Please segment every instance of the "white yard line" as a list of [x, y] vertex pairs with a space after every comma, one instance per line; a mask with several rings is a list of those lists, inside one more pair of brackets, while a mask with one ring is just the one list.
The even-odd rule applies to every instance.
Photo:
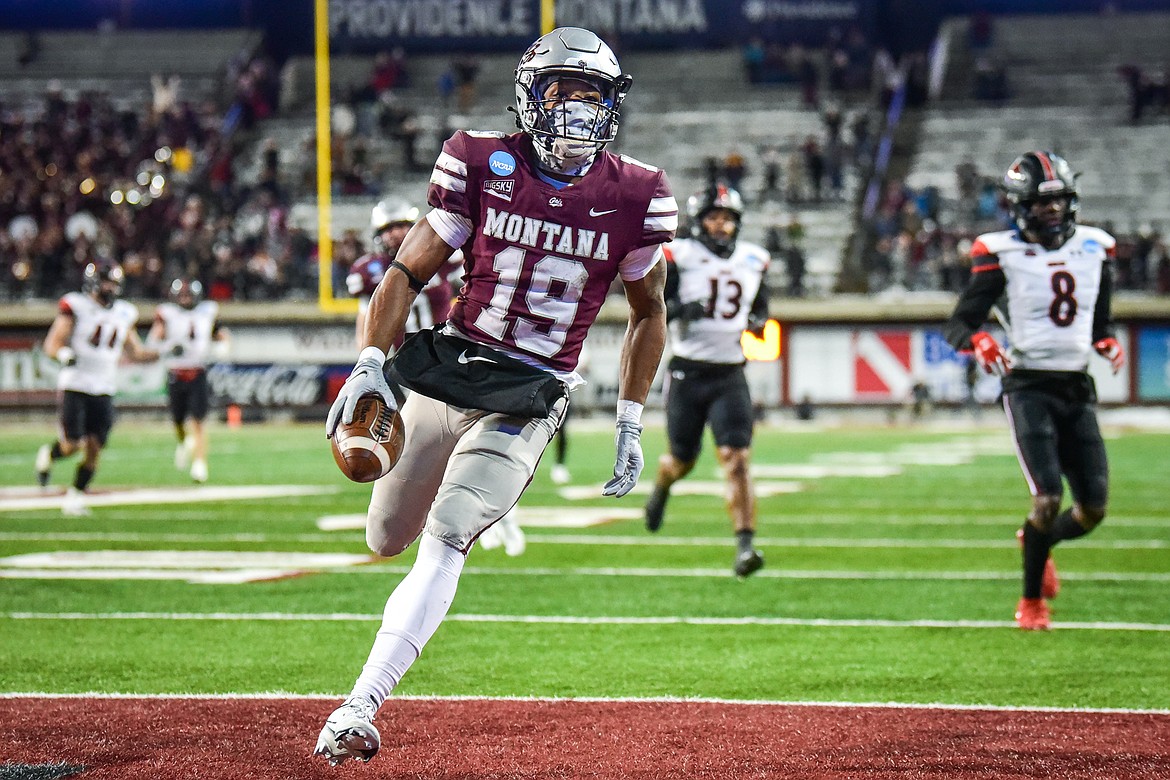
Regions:
[[[0, 541], [151, 542], [250, 542], [318, 543], [341, 540], [346, 537], [335, 534], [177, 534], [110, 532], [0, 532]], [[755, 542], [762, 547], [888, 549], [1015, 549], [1019, 543], [1013, 539], [980, 540], [976, 539], [912, 539], [827, 537], [775, 537], [757, 536]], [[729, 537], [684, 537], [639, 535], [622, 535], [550, 534], [536, 533], [527, 535], [528, 545], [640, 546], [651, 547], [732, 547], [736, 541]], [[1170, 548], [1170, 542], [1163, 540], [1098, 540], [1089, 539], [1072, 542], [1077, 549], [1114, 550], [1160, 550]]]
[[[968, 711], [1145, 715], [1170, 715], [1170, 709], [1113, 708], [1071, 707], [901, 702], [801, 701], [729, 699], [714, 697], [683, 697], [667, 696], [645, 697], [570, 697], [439, 695], [412, 695], [394, 694], [390, 700], [433, 702], [601, 703], [662, 704], [704, 704], [763, 707], [851, 708]], [[78, 693], [29, 692], [0, 692], [0, 698], [9, 699], [153, 700], [240, 701], [333, 701], [343, 697], [341, 693], [317, 693], [303, 694], [276, 691], [259, 693], [179, 694], [173, 693], [157, 694], [96, 692]]]
[[[86, 504], [91, 507], [142, 505], [186, 504], [197, 502], [265, 499], [340, 493], [341, 487], [328, 485], [244, 485], [240, 486], [208, 486], [132, 489], [93, 493], [86, 496]], [[55, 489], [30, 495], [27, 488], [0, 488], [0, 511], [21, 511], [51, 509], [61, 509], [63, 491]]]
[[[451, 614], [445, 620], [453, 622], [578, 625], [684, 625], [707, 626], [772, 626], [828, 628], [893, 628], [1019, 629], [1014, 621], [938, 620], [908, 620], [796, 618], [655, 616], [643, 617], [603, 616], [571, 616]], [[16, 620], [101, 621], [121, 620], [172, 621], [305, 622], [381, 622], [381, 614], [343, 613], [237, 613], [225, 612], [203, 613], [156, 613], [152, 612], [108, 613], [54, 613], [9, 612], [0, 614], [0, 618]], [[1055, 621], [1052, 628], [1070, 630], [1170, 632], [1170, 624], [1159, 624], [1128, 622], [1065, 622]]]

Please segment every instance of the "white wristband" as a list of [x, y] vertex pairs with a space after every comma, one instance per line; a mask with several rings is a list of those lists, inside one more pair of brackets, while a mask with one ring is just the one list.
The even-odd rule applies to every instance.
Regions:
[[379, 348], [375, 346], [368, 346], [363, 349], [359, 355], [358, 363], [375, 361], [380, 368], [386, 361], [386, 354]]
[[645, 405], [629, 400], [620, 399], [617, 403], [617, 422], [630, 422], [636, 424], [640, 424], [640, 418]]

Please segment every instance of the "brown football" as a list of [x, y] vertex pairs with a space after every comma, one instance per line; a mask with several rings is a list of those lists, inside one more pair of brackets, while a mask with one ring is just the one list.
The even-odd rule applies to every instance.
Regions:
[[335, 461], [340, 469], [350, 480], [361, 483], [372, 482], [388, 473], [400, 458], [405, 442], [404, 426], [398, 411], [389, 411], [381, 398], [375, 395], [361, 397], [356, 405], [353, 422], [348, 425], [339, 423], [330, 440]]

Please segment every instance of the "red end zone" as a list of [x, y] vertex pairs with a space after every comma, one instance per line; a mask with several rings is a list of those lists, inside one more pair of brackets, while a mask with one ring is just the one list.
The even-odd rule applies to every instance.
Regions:
[[333, 768], [310, 756], [320, 725], [336, 704], [336, 700], [81, 698], [0, 698], [0, 776], [13, 765], [72, 764], [88, 767], [75, 778], [114, 780], [148, 778], [222, 780], [245, 778], [281, 780], [348, 777], [457, 779], [576, 778], [624, 779], [867, 778], [951, 780], [1025, 778], [1148, 780], [1170, 777], [1170, 714], [1147, 714], [644, 702], [390, 700], [375, 721], [383, 736], [382, 751], [370, 764]]

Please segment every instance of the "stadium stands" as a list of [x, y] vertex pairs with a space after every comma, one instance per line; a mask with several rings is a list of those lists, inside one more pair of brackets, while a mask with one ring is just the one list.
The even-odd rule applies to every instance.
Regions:
[[[811, 136], [822, 138], [824, 126], [820, 112], [803, 106], [797, 86], [763, 87], [747, 84], [739, 51], [730, 49], [704, 52], [632, 53], [622, 56], [623, 68], [634, 74], [635, 82], [619, 141], [612, 149], [656, 164], [668, 171], [677, 194], [684, 196], [704, 185], [707, 159], [722, 160], [734, 151], [744, 156], [747, 170], [742, 189], [751, 202], [744, 230], [745, 238], [765, 244], [768, 229], [785, 227], [794, 216], [803, 225], [807, 288], [816, 294], [831, 292], [845, 244], [852, 229], [850, 201], [855, 178], [847, 175], [841, 199], [791, 205], [780, 201], [761, 205], [754, 202], [762, 184], [761, 150], [771, 147], [785, 160]], [[425, 192], [430, 163], [443, 141], [455, 127], [513, 131], [512, 115], [505, 111], [514, 102], [514, 55], [479, 56], [474, 102], [461, 112], [454, 95], [445, 104], [438, 84], [453, 62], [449, 56], [420, 56], [408, 60], [409, 83], [395, 91], [394, 101], [412, 114], [419, 133], [416, 156], [421, 170], [408, 170], [400, 142], [377, 131], [363, 138], [375, 190], [364, 196], [336, 198], [333, 210], [335, 233], [349, 229], [364, 235], [370, 207], [382, 191], [420, 201]], [[305, 151], [312, 138], [312, 61], [305, 58], [288, 63], [281, 105], [293, 115], [264, 125], [261, 136], [277, 141], [283, 167], [305, 166]], [[339, 57], [330, 62], [334, 105], [369, 78], [373, 58]], [[293, 203], [291, 223], [316, 233], [315, 199], [308, 194]], [[358, 106], [352, 116], [356, 134], [376, 123], [376, 106]], [[783, 291], [787, 286], [783, 263], [775, 263], [773, 285]], [[867, 110], [866, 96], [861, 95], [859, 110]], [[253, 167], [242, 176], [256, 175]]]
[[[1032, 148], [1049, 148], [1068, 158], [1082, 173], [1082, 214], [1098, 223], [1110, 222], [1119, 230], [1136, 230], [1141, 224], [1170, 216], [1170, 188], [1163, 186], [1170, 171], [1170, 148], [1166, 143], [1167, 123], [1165, 114], [1135, 125], [1128, 122], [1128, 94], [1117, 69], [1129, 63], [1148, 68], [1162, 68], [1166, 41], [1170, 39], [1170, 14], [1129, 14], [1108, 16], [1002, 17], [997, 20], [992, 45], [984, 55], [1003, 66], [1008, 74], [1009, 97], [1003, 105], [974, 101], [958, 79], [959, 94], [946, 94], [928, 111], [921, 135], [921, 145], [906, 183], [914, 189], [936, 186], [945, 197], [957, 197], [954, 165], [969, 158], [982, 173], [996, 175], [1020, 152]], [[967, 72], [976, 55], [960, 46], [951, 66], [960, 73]]]

